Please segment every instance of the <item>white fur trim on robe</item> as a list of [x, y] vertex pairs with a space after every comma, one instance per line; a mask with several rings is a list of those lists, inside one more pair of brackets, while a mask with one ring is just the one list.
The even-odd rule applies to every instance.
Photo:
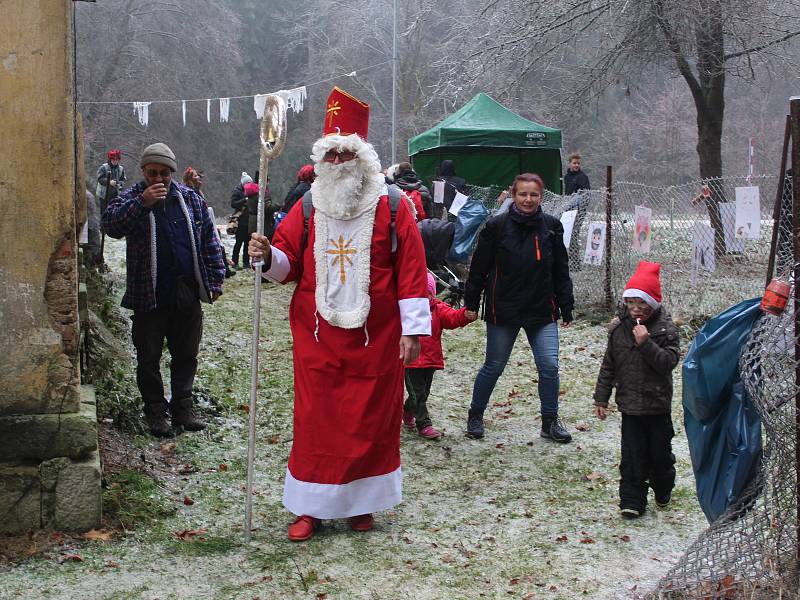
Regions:
[[398, 301], [401, 319], [402, 331], [402, 335], [431, 335], [431, 320], [430, 303], [427, 298], [407, 298]]
[[343, 518], [376, 512], [391, 508], [402, 502], [402, 470], [400, 466], [395, 470], [386, 474], [359, 479], [345, 484], [324, 484], [300, 481], [294, 478], [287, 468], [286, 474], [283, 501], [284, 506], [292, 513], [298, 515], [307, 515], [321, 519]]
[[280, 249], [273, 246], [271, 248], [271, 264], [269, 269], [262, 272], [262, 278], [264, 278], [275, 283], [283, 283], [290, 271], [291, 266], [287, 255]]

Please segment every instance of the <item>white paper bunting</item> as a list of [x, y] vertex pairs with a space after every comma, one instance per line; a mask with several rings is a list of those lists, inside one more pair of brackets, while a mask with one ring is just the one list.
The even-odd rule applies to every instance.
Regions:
[[183, 125], [185, 128], [186, 124], [186, 102], [184, 99], [182, 102], [182, 117]]
[[211, 99], [207, 99], [207, 122], [211, 124]]
[[134, 102], [133, 105], [134, 112], [137, 116], [138, 120], [140, 124], [146, 127], [148, 126], [149, 116], [149, 107], [152, 102]]
[[254, 96], [254, 110], [256, 114], [257, 119], [261, 121], [265, 109], [267, 94], [258, 94]]
[[229, 114], [230, 98], [219, 98], [219, 119], [221, 123], [227, 123], [229, 119]]

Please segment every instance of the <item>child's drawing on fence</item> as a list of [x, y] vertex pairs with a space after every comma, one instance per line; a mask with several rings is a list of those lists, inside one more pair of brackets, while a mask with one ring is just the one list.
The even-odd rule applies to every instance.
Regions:
[[598, 265], [602, 262], [605, 243], [606, 229], [606, 224], [599, 222], [591, 222], [588, 229], [584, 258], [583, 261], [585, 264]]
[[652, 210], [644, 206], [635, 206], [635, 221], [633, 245], [633, 249], [645, 253], [650, 252], [652, 230], [651, 232], [651, 220]]
[[744, 252], [744, 242], [736, 237], [735, 228], [736, 208], [736, 204], [732, 202], [719, 203], [726, 252], [740, 254]]
[[735, 225], [736, 237], [740, 239], [759, 239], [760, 235], [760, 213], [759, 190], [759, 186], [735, 187], [736, 203], [736, 220]]
[[712, 273], [716, 270], [716, 261], [714, 251], [714, 231], [710, 226], [703, 223], [695, 223], [694, 228], [691, 281], [692, 285], [695, 285], [701, 270]]

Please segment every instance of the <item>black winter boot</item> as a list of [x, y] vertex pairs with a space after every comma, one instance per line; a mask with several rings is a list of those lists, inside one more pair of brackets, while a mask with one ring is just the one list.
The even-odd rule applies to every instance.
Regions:
[[466, 435], [471, 438], [476, 439], [483, 438], [484, 434], [483, 411], [479, 411], [470, 409], [468, 413], [467, 428]]
[[174, 435], [169, 421], [167, 412], [168, 404], [164, 401], [162, 402], [146, 403], [144, 406], [144, 415], [149, 428], [152, 435], [156, 437], [173, 437]]
[[556, 442], [563, 443], [569, 443], [572, 439], [571, 435], [565, 429], [556, 415], [542, 415], [542, 422], [541, 437], [551, 439]]
[[171, 402], [172, 424], [175, 428], [182, 426], [185, 431], [200, 431], [206, 428], [206, 424], [197, 417], [193, 408], [193, 399], [190, 395], [190, 397], [174, 400]]

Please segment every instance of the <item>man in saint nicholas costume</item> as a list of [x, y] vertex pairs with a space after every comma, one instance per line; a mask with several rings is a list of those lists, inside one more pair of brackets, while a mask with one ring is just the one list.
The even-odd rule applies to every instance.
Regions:
[[393, 211], [377, 154], [367, 140], [369, 106], [335, 87], [327, 102], [323, 137], [314, 144], [311, 155], [317, 176], [310, 190], [313, 208], [306, 224], [301, 200], [295, 204], [274, 234], [272, 245], [266, 237], [253, 234], [249, 247], [250, 257], [264, 260], [264, 278], [277, 283], [297, 282], [289, 310], [293, 338], [294, 382], [294, 436], [285, 479], [283, 505], [298, 517], [288, 527], [289, 540], [300, 541], [312, 538], [322, 519], [349, 518], [352, 530], [367, 531], [374, 525], [372, 513], [393, 507], [402, 501], [399, 437], [402, 416], [404, 367], [419, 355], [419, 335], [430, 335], [430, 313], [427, 295], [424, 250], [410, 206], [401, 200]]

